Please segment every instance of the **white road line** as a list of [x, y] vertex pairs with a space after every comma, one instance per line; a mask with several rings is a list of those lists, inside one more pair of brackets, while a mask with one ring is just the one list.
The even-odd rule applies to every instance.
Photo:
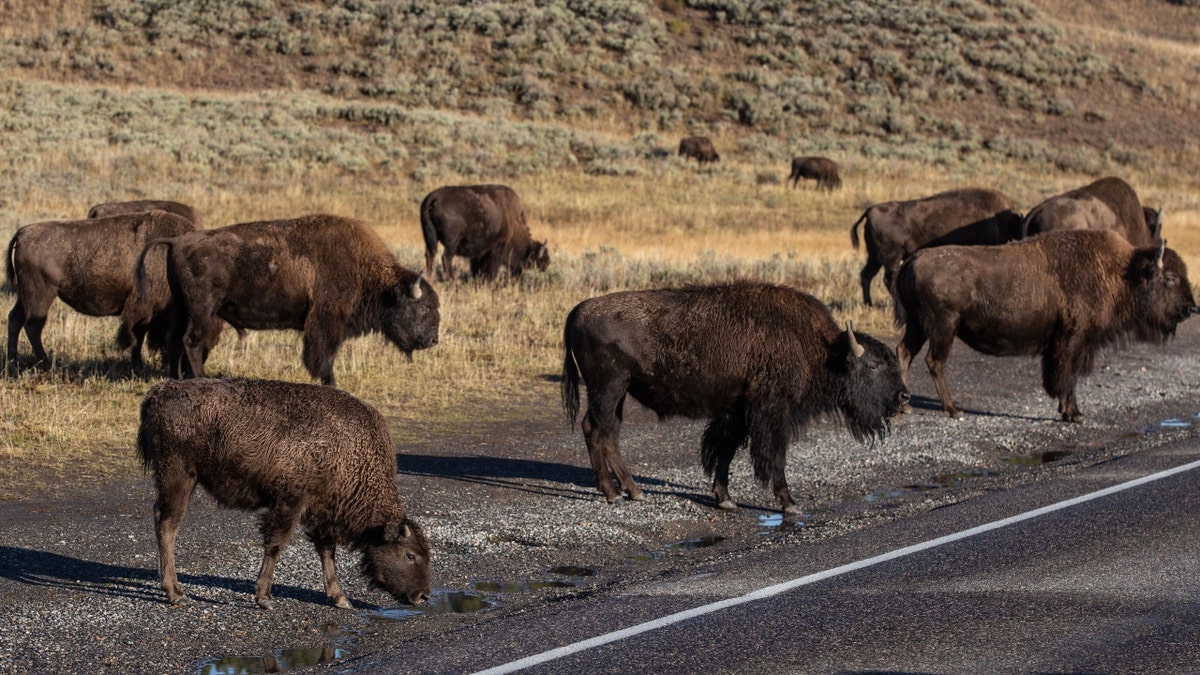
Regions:
[[475, 675], [501, 675], [548, 662], [583, 651], [731, 607], [777, 595], [804, 586], [991, 531], [1143, 485], [1200, 467], [1200, 459], [1193, 462], [1030, 511], [948, 535], [888, 552], [880, 555], [763, 588], [744, 595], [708, 604], [622, 629], [477, 672]]

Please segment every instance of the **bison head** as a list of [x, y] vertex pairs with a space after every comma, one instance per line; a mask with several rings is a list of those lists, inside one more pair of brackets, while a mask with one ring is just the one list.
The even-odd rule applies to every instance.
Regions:
[[1125, 280], [1133, 290], [1135, 301], [1132, 330], [1138, 340], [1150, 342], [1161, 342], [1174, 335], [1177, 325], [1197, 310], [1187, 273], [1186, 265], [1174, 250], [1166, 248], [1166, 241], [1162, 240], [1159, 246], [1135, 249]]
[[831, 347], [831, 360], [830, 367], [838, 381], [837, 405], [849, 430], [856, 440], [883, 438], [890, 429], [889, 418], [897, 414], [908, 400], [909, 394], [903, 382], [898, 360], [894, 352], [880, 341], [868, 335], [855, 333], [852, 324], [847, 323], [847, 331], [840, 334]]
[[398, 283], [383, 290], [380, 297], [380, 329], [389, 340], [410, 357], [413, 351], [428, 348], [437, 344], [440, 321], [439, 301], [437, 293], [420, 273], [413, 280], [411, 272], [405, 272], [397, 268]]
[[390, 594], [402, 603], [421, 604], [428, 600], [430, 593], [430, 551], [427, 539], [419, 525], [405, 517], [403, 520], [390, 522], [367, 532], [367, 542], [362, 548], [361, 572], [371, 585]]
[[542, 271], [546, 270], [550, 263], [550, 255], [546, 241], [532, 241], [529, 246], [526, 253], [525, 260], [525, 265], [535, 265], [537, 269]]

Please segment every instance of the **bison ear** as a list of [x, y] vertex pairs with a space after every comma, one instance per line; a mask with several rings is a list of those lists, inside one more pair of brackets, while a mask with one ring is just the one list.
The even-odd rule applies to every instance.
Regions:
[[384, 541], [388, 543], [395, 543], [410, 538], [412, 534], [407, 521], [390, 521], [384, 527]]

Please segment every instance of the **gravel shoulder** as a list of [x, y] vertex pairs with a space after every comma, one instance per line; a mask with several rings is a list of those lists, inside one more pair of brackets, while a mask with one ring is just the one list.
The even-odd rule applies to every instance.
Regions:
[[651, 501], [608, 504], [598, 497], [578, 429], [569, 429], [556, 404], [557, 384], [546, 380], [531, 383], [529, 419], [474, 428], [398, 448], [398, 477], [405, 505], [425, 528], [434, 548], [435, 608], [412, 617], [359, 579], [353, 552], [339, 558], [339, 574], [356, 611], [337, 610], [323, 596], [316, 556], [301, 535], [294, 539], [277, 568], [274, 612], [256, 608], [252, 587], [261, 557], [254, 514], [224, 510], [198, 492], [181, 527], [177, 551], [180, 579], [192, 602], [170, 609], [158, 582], [149, 478], [123, 479], [58, 496], [0, 503], [0, 597], [9, 609], [9, 620], [0, 623], [0, 672], [212, 672], [218, 660], [224, 672], [250, 672], [274, 659], [284, 671], [325, 659], [346, 667], [369, 655], [538, 603], [610, 591], [710, 557], [768, 545], [796, 546], [885, 519], [907, 517], [1010, 484], [1133, 451], [1157, 434], [1188, 433], [1200, 408], [1200, 364], [1193, 355], [1200, 342], [1200, 320], [1183, 323], [1177, 338], [1166, 346], [1139, 345], [1101, 352], [1096, 372], [1078, 389], [1085, 422], [1071, 426], [1058, 421], [1055, 403], [1041, 392], [1037, 360], [987, 358], [957, 344], [949, 363], [950, 385], [966, 415], [956, 422], [942, 413], [920, 358], [911, 370], [915, 413], [898, 418], [886, 443], [860, 445], [830, 420], [816, 425], [789, 452], [788, 479], [806, 514], [795, 522], [781, 522], [772, 495], [754, 482], [744, 451], [735, 461], [730, 490], [740, 510], [717, 512], [697, 457], [703, 423], [683, 420], [660, 423], [646, 411], [631, 405], [622, 434], [622, 452]]

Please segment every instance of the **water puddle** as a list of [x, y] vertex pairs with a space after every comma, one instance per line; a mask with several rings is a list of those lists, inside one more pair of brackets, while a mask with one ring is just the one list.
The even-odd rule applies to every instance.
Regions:
[[472, 586], [473, 590], [485, 593], [513, 594], [529, 592], [549, 588], [565, 588], [576, 587], [576, 583], [564, 581], [544, 581], [509, 583], [502, 583], [482, 581], [476, 583]]
[[781, 512], [767, 514], [762, 514], [758, 516], [758, 527], [757, 534], [764, 535], [787, 530], [804, 526], [806, 522], [800, 518], [806, 518], [809, 516], [786, 516]]
[[681, 541], [670, 544], [667, 548], [674, 550], [692, 550], [710, 547], [715, 545], [726, 539], [725, 537], [716, 535], [706, 535], [699, 537]]
[[395, 621], [404, 620], [415, 616], [460, 613], [472, 613], [493, 607], [493, 603], [478, 594], [464, 591], [437, 590], [433, 592], [430, 601], [423, 605], [407, 606], [393, 608], [381, 609], [368, 615], [369, 619], [376, 621]]
[[228, 657], [209, 660], [201, 664], [198, 671], [199, 675], [245, 675], [261, 673], [282, 673], [332, 662], [347, 656], [349, 651], [336, 647], [278, 650], [266, 657]]
[[1070, 451], [1066, 450], [1050, 450], [1052, 451], [1037, 452], [1029, 454], [1013, 454], [1002, 457], [1002, 461], [1008, 464], [1016, 466], [1033, 466], [1049, 464], [1066, 458], [1074, 454]]
[[551, 573], [567, 576], [582, 577], [593, 576], [597, 573], [596, 569], [574, 566], [558, 566], [547, 570]]

